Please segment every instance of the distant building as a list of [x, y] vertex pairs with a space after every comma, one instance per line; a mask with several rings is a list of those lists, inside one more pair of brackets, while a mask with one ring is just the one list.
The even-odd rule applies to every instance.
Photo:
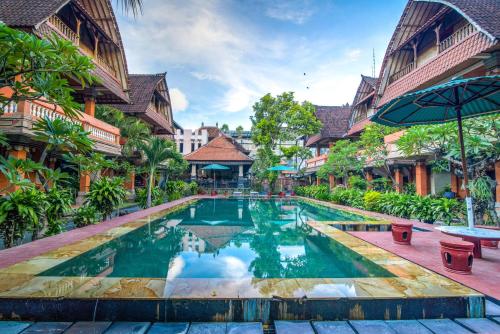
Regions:
[[201, 129], [203, 128], [193, 130], [189, 129], [181, 129], [176, 129], [175, 137], [174, 136], [178, 152], [184, 155], [189, 154], [204, 145], [208, 144], [208, 133], [207, 129]]

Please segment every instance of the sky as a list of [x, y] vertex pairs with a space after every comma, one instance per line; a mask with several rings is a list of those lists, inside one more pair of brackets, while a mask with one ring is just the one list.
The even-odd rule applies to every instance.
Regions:
[[298, 102], [306, 100], [318, 105], [339, 105], [351, 103], [360, 81], [360, 74], [372, 75], [374, 50], [377, 76], [388, 43], [405, 5], [407, 0], [331, 0], [327, 1], [295, 0], [144, 0], [143, 14], [135, 18], [116, 8], [119, 26], [125, 49], [129, 73], [157, 73], [166, 72], [175, 120], [183, 127], [193, 129], [204, 125], [227, 124], [233, 129], [240, 125], [249, 130], [253, 104], [267, 93], [276, 95], [286, 91], [293, 91]]

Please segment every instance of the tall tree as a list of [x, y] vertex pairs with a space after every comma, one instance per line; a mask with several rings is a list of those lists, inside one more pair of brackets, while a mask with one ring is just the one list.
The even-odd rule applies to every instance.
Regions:
[[326, 163], [319, 168], [318, 172], [318, 176], [323, 179], [328, 178], [328, 175], [333, 175], [338, 178], [342, 178], [344, 185], [347, 185], [347, 177], [350, 172], [359, 172], [364, 165], [364, 160], [357, 155], [360, 148], [358, 143], [347, 140], [338, 140], [331, 148]]
[[229, 128], [228, 124], [224, 123], [221, 127], [220, 130], [224, 133], [225, 133], [229, 132]]

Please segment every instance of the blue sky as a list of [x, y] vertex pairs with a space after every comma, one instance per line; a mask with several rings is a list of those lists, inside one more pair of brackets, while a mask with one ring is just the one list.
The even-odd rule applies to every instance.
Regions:
[[365, 1], [332, 0], [328, 1], [290, 0], [286, 1], [270, 0], [263, 1], [255, 0], [144, 0], [144, 14], [136, 18], [124, 15], [120, 9], [116, 11], [125, 48], [130, 73], [150, 73], [167, 72], [167, 78], [174, 109], [174, 119], [186, 128], [197, 128], [203, 122], [207, 125], [228, 123], [232, 129], [241, 124], [249, 130], [253, 104], [266, 93], [278, 94], [285, 91], [293, 91], [299, 101], [307, 100], [319, 105], [338, 105], [351, 102], [360, 79], [360, 74], [372, 75], [372, 50], [375, 49], [376, 69], [377, 75], [388, 42], [407, 0]]

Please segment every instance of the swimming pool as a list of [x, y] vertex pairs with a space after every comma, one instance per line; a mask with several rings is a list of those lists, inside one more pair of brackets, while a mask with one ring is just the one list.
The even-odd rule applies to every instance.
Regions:
[[172, 213], [43, 272], [39, 276], [115, 277], [182, 278], [334, 278], [395, 277], [391, 273], [338, 242], [312, 229], [306, 221], [363, 221], [364, 217], [331, 208], [317, 206], [298, 200], [202, 199], [179, 211]]

